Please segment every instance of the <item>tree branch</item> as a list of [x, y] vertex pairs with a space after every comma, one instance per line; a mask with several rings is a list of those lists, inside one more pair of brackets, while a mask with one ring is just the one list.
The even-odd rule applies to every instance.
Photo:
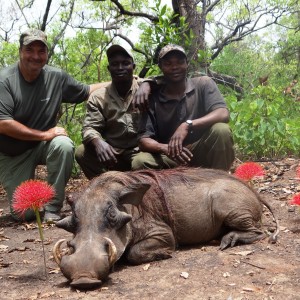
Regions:
[[[159, 21], [158, 17], [148, 14], [140, 12], [132, 12], [125, 9], [121, 3], [117, 0], [111, 0], [111, 2], [115, 4], [119, 10], [120, 14], [123, 15], [138, 17], [143, 17], [148, 19], [152, 22], [155, 23]], [[106, 0], [89, 0], [93, 2], [99, 2], [104, 1]]]
[[54, 37], [53, 42], [49, 50], [49, 59], [50, 59], [54, 52], [54, 49], [58, 42], [60, 40], [64, 33], [69, 23], [73, 12], [74, 6], [74, 4], [75, 0], [71, 0], [70, 3], [70, 7], [69, 14], [66, 21], [65, 21], [64, 25], [61, 29], [59, 33]]

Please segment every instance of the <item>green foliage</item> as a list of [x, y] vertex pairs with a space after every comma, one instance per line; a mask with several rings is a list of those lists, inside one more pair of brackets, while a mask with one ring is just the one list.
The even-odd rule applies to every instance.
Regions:
[[[85, 103], [74, 105], [64, 103], [63, 105], [62, 103], [62, 112], [61, 110], [62, 115], [58, 123], [58, 125], [64, 127], [67, 131], [70, 138], [74, 143], [75, 147], [79, 146], [82, 142], [82, 138], [81, 131], [86, 109], [85, 108]], [[75, 163], [73, 167], [72, 173], [73, 177], [79, 175], [80, 171], [80, 169], [77, 163]]]
[[258, 158], [266, 157], [271, 158], [277, 158], [286, 155], [299, 155], [300, 143], [300, 128], [299, 124], [300, 102], [295, 102], [292, 97], [286, 96], [274, 86], [269, 85], [267, 86], [261, 86], [254, 88], [251, 94], [241, 101], [236, 101], [235, 97], [227, 97], [228, 105], [231, 112], [231, 121], [230, 121], [238, 151], [242, 156], [246, 156]]
[[235, 77], [244, 88], [246, 92], [259, 84], [259, 77], [267, 76], [272, 74], [272, 68], [275, 67], [272, 59], [274, 51], [269, 44], [268, 47], [265, 41], [263, 43], [263, 38], [259, 36], [252, 36], [238, 43], [234, 43], [227, 46], [217, 58], [213, 61], [211, 66], [215, 72], [229, 75]]
[[62, 39], [58, 44], [56, 51], [51, 60], [51, 64], [60, 67], [77, 79], [83, 82], [90, 83], [105, 81], [110, 79], [106, 66], [107, 64], [105, 52], [104, 50], [108, 43], [108, 37], [103, 32], [92, 29], [77, 32], [75, 37]]
[[19, 59], [18, 51], [19, 45], [15, 43], [15, 44], [4, 42], [3, 41], [0, 45], [0, 67], [2, 68], [10, 65], [17, 62]]
[[[152, 61], [150, 58], [148, 68], [149, 66], [148, 76], [160, 73], [159, 69], [157, 65], [153, 64], [154, 52], [153, 52], [158, 46], [162, 47], [170, 43], [182, 45], [187, 50], [192, 43], [192, 40], [194, 37], [192, 30], [189, 29], [187, 24], [185, 18], [174, 14], [172, 10], [171, 10], [165, 5], [161, 7], [161, 1], [159, 0], [155, 2], [155, 6], [150, 7], [154, 15], [158, 16], [158, 21], [155, 26], [151, 25], [144, 25], [139, 27], [143, 31], [140, 37], [141, 44], [145, 53], [147, 57], [152, 58]], [[179, 25], [175, 24], [174, 19], [178, 17]]]

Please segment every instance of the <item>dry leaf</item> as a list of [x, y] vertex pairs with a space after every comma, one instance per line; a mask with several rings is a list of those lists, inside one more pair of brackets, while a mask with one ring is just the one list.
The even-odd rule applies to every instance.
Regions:
[[150, 263], [147, 264], [143, 266], [143, 270], [146, 271], [150, 268]]
[[23, 243], [28, 242], [34, 242], [36, 240], [32, 238], [31, 239], [27, 239], [23, 241]]
[[48, 298], [56, 294], [54, 293], [56, 292], [47, 292], [49, 293], [45, 293], [40, 296], [40, 298]]
[[0, 253], [3, 252], [7, 252], [8, 250], [8, 246], [6, 245], [0, 245]]
[[9, 239], [9, 238], [3, 235], [0, 235], [0, 241], [8, 241]]
[[237, 255], [246, 256], [252, 254], [254, 251], [239, 251], [241, 252], [232, 253]]
[[189, 277], [189, 273], [185, 272], [183, 272], [179, 275], [182, 277], [186, 279]]
[[9, 267], [9, 266], [11, 263], [0, 262], [0, 268], [4, 268]]
[[31, 263], [27, 260], [23, 260], [23, 263], [25, 264], [29, 264]]
[[10, 253], [15, 251], [19, 251], [23, 252], [27, 250], [30, 250], [30, 248], [25, 246], [26, 247], [20, 247], [14, 248], [8, 251]]
[[47, 273], [52, 274], [56, 274], [60, 273], [60, 269], [59, 268], [56, 268], [52, 269]]
[[284, 188], [282, 189], [285, 193], [290, 194], [292, 194], [294, 192], [289, 189]]

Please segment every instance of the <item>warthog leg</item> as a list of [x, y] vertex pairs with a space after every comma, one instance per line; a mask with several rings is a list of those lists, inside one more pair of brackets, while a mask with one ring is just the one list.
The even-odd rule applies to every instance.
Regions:
[[255, 231], [257, 232], [246, 231], [248, 232], [240, 231], [232, 231], [227, 234], [222, 238], [220, 246], [220, 250], [223, 250], [229, 246], [232, 247], [236, 245], [238, 243], [249, 244], [262, 239], [266, 237], [266, 235], [262, 232], [258, 230]]

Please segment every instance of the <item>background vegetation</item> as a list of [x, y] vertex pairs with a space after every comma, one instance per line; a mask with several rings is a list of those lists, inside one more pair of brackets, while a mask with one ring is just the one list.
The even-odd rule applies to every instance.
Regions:
[[[252, 159], [274, 159], [288, 155], [299, 156], [300, 138], [299, 106], [300, 102], [299, 72], [300, 64], [300, 13], [298, 0], [250, 0], [246, 1], [198, 0], [149, 1], [133, 0], [10, 0], [0, 8], [0, 67], [4, 67], [18, 60], [18, 40], [20, 33], [29, 27], [36, 27], [46, 31], [50, 43], [49, 64], [62, 68], [79, 80], [88, 83], [109, 80], [105, 50], [113, 43], [120, 43], [133, 52], [137, 66], [136, 73], [142, 77], [158, 74], [157, 55], [162, 46], [171, 42], [183, 45], [187, 50], [190, 63], [190, 76], [199, 75], [208, 75], [216, 81], [225, 97], [231, 112], [231, 123], [238, 155], [241, 160]], [[79, 144], [81, 140], [81, 126], [85, 113], [85, 105], [81, 104], [76, 106], [64, 105], [60, 121], [68, 130], [75, 143]]]

